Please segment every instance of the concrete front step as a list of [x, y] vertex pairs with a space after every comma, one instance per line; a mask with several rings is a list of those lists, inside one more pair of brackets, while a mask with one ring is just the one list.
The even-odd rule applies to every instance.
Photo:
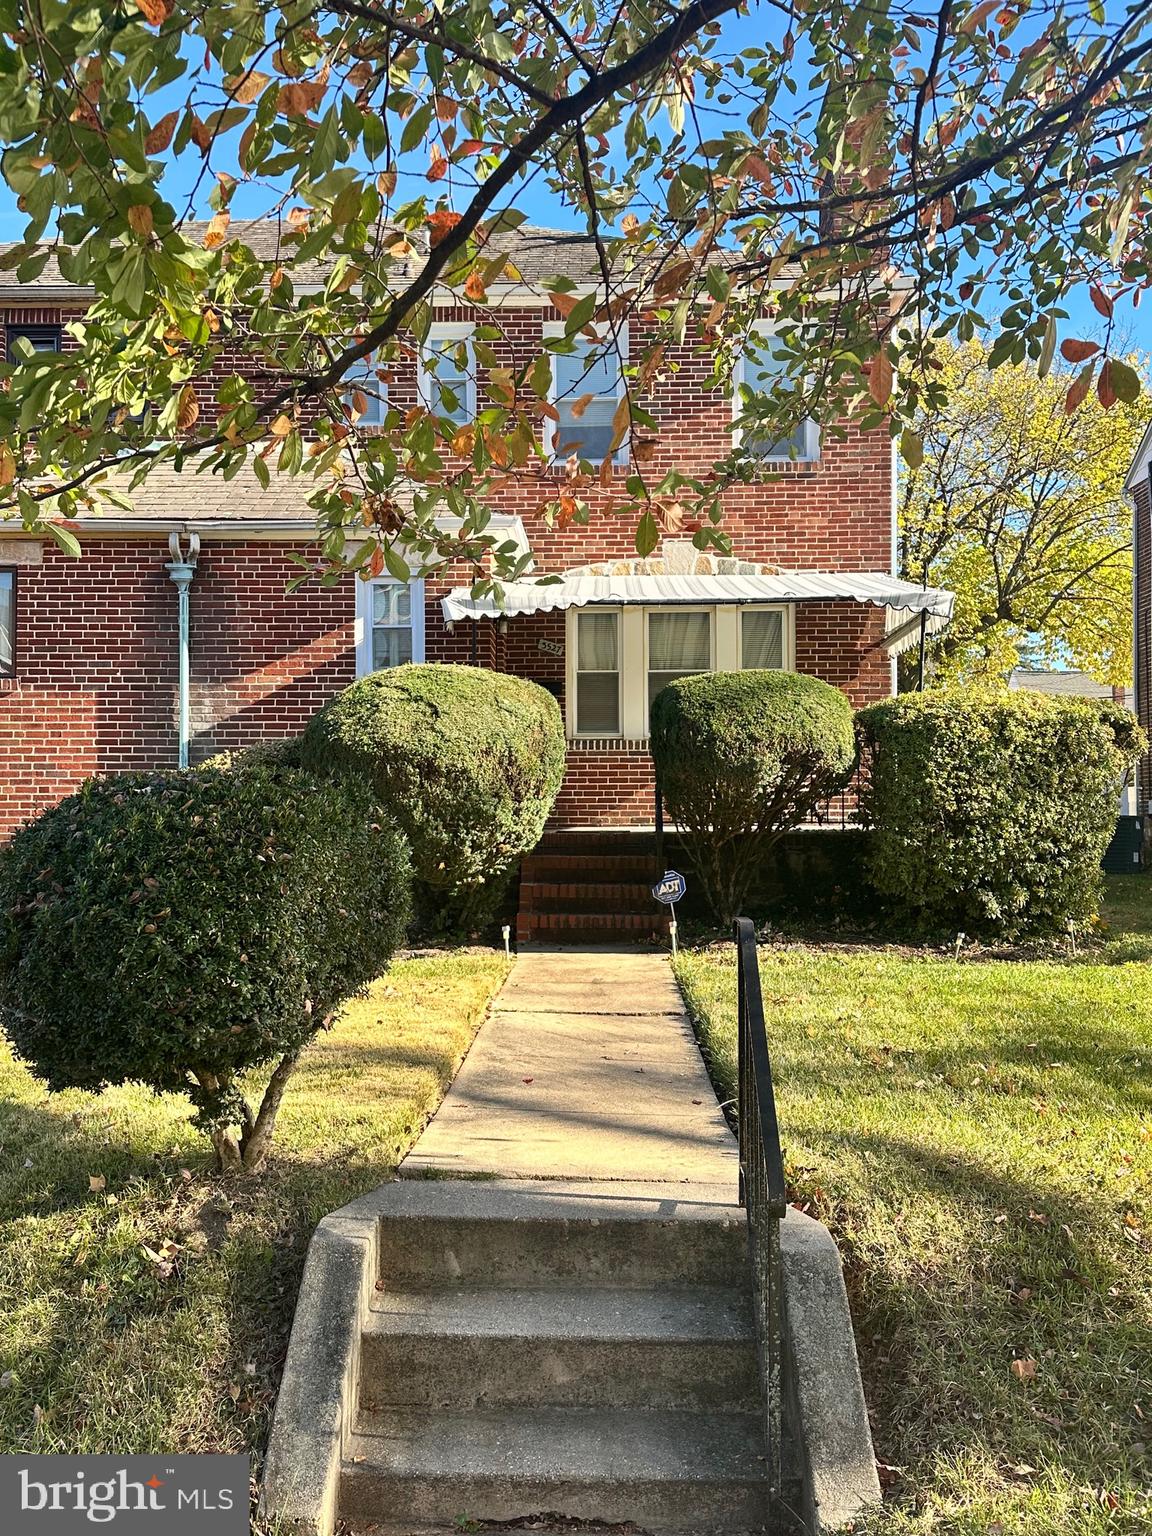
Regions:
[[387, 1292], [449, 1287], [547, 1286], [684, 1289], [706, 1287], [746, 1293], [751, 1285], [744, 1214], [737, 1206], [725, 1211], [699, 1200], [700, 1215], [694, 1220], [690, 1201], [686, 1217], [675, 1185], [669, 1192], [669, 1209], [676, 1212], [674, 1219], [612, 1220], [610, 1203], [600, 1200], [594, 1216], [549, 1220], [546, 1185], [531, 1220], [449, 1215], [442, 1219], [419, 1215], [380, 1218], [379, 1280]]
[[704, 1532], [758, 1529], [767, 1522], [767, 1479], [762, 1416], [756, 1413], [705, 1414], [611, 1409], [578, 1410], [530, 1408], [457, 1412], [398, 1409], [362, 1414], [342, 1466], [339, 1514], [347, 1522], [387, 1522], [387, 1527], [404, 1530], [472, 1519], [509, 1520], [543, 1511], [556, 1511], [571, 1519], [607, 1522], [628, 1521], [652, 1531]]
[[372, 1408], [408, 1405], [464, 1408], [525, 1406], [586, 1407], [601, 1404], [620, 1408], [754, 1410], [759, 1402], [755, 1333], [748, 1294], [714, 1288], [650, 1291], [626, 1287], [529, 1289], [461, 1289], [382, 1294], [368, 1317], [362, 1341], [360, 1405]]

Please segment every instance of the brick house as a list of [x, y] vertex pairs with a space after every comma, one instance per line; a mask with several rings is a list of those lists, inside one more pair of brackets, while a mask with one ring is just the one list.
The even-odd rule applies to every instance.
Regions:
[[[537, 512], [562, 469], [544, 464], [506, 497], [492, 526], [532, 554], [534, 575], [563, 574], [558, 586], [510, 586], [503, 611], [470, 601], [465, 569], [449, 565], [408, 590], [389, 580], [285, 591], [312, 533], [304, 485], [284, 478], [265, 492], [247, 471], [232, 481], [163, 468], [133, 494], [134, 512], [83, 520], [81, 561], [0, 523], [0, 837], [93, 774], [173, 767], [180, 755], [182, 704], [190, 759], [297, 732], [325, 700], [366, 670], [409, 660], [468, 662], [526, 675], [548, 687], [562, 703], [570, 741], [567, 776], [553, 817], [556, 828], [652, 825], [653, 786], [646, 746], [648, 699], [660, 684], [679, 673], [751, 665], [783, 666], [823, 677], [861, 704], [892, 691], [893, 650], [946, 623], [951, 597], [894, 581], [894, 462], [889, 436], [848, 425], [842, 440], [804, 422], [787, 443], [761, 445], [765, 477], [725, 493], [733, 560], [699, 555], [687, 536], [669, 537], [649, 561], [637, 561], [631, 522], [594, 509], [590, 526], [550, 527]], [[734, 402], [729, 393], [704, 389], [708, 359], [688, 341], [651, 405], [661, 424], [651, 471], [704, 469], [732, 445]], [[519, 283], [490, 291], [511, 354], [534, 347], [560, 317], [533, 281], [562, 269], [593, 287], [594, 248], [585, 237], [524, 227], [512, 238]], [[561, 358], [553, 372], [559, 426], [548, 426], [558, 462], [576, 443], [593, 462], [603, 457], [621, 380], [608, 363], [581, 378], [582, 360]], [[0, 283], [0, 326], [8, 347], [18, 334], [47, 349], [70, 345], [64, 327], [92, 295], [65, 283], [51, 265], [29, 286]], [[443, 350], [439, 372], [458, 366], [477, 313], [456, 307], [440, 309], [427, 346]], [[188, 677], [181, 689], [175, 576], [188, 564]], [[405, 408], [421, 400], [420, 364], [388, 383], [389, 402]], [[460, 420], [475, 412], [475, 381], [460, 367]], [[595, 395], [577, 420], [565, 408], [576, 392]], [[249, 225], [243, 237], [256, 247], [264, 228]], [[627, 471], [627, 445], [617, 455], [619, 474]], [[763, 353], [749, 367], [766, 373]]]

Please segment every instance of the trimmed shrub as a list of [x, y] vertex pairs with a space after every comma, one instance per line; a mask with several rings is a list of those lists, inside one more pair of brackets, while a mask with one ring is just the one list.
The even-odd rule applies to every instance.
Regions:
[[681, 831], [710, 907], [717, 919], [727, 924], [738, 914], [757, 867], [773, 844], [848, 780], [855, 761], [852, 709], [845, 695], [819, 679], [780, 671], [749, 670], [706, 674], [675, 680], [659, 693], [652, 704], [650, 746], [667, 811]]
[[[125, 776], [94, 782], [20, 830], [0, 856], [0, 1022], [18, 1053], [53, 1090], [143, 1081], [156, 1090], [187, 1091], [223, 1165], [257, 1167], [264, 1156], [281, 1097], [300, 1052], [341, 1003], [380, 973], [403, 936], [408, 910], [408, 850], [362, 786], [321, 785], [301, 772], [254, 770], [240, 774], [203, 770], [165, 777]], [[275, 1067], [258, 1111], [251, 1107], [237, 1084], [241, 1073], [273, 1063]]]
[[445, 923], [476, 927], [492, 920], [518, 859], [536, 845], [563, 779], [566, 741], [557, 702], [545, 689], [528, 680], [479, 668], [418, 663], [371, 674], [344, 690], [316, 715], [304, 734], [302, 762], [310, 771], [357, 777], [367, 781], [409, 838], [416, 878], [427, 888]]
[[856, 718], [867, 779], [861, 808], [873, 828], [868, 862], [871, 881], [898, 918], [923, 930], [1007, 938], [1061, 931], [1092, 916], [1100, 896], [1102, 856], [1115, 829], [1121, 783], [1145, 744], [1133, 715], [1113, 705], [1026, 692], [928, 692], [897, 697], [864, 709]]
[[254, 769], [271, 768], [300, 768], [301, 738], [297, 736], [286, 738], [271, 738], [258, 741], [246, 748], [219, 752], [196, 765], [198, 771], [212, 771], [216, 770], [248, 772]]

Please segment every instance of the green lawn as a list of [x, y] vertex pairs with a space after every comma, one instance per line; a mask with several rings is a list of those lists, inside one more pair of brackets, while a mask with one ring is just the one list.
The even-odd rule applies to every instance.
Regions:
[[[1100, 945], [1076, 958], [956, 961], [927, 951], [776, 944], [761, 948], [762, 981], [792, 1199], [830, 1224], [844, 1256], [879, 1460], [889, 1467], [886, 1511], [866, 1528], [892, 1536], [931, 1531], [934, 1536], [1099, 1536], [1152, 1531], [1152, 970], [1152, 880], [1128, 876], [1111, 881]], [[735, 975], [730, 947], [682, 953], [678, 971], [723, 1099], [734, 1094]]]
[[187, 1101], [134, 1088], [52, 1095], [0, 1049], [0, 1452], [258, 1451], [265, 1437], [308, 1237], [321, 1215], [388, 1178], [440, 1098], [507, 968], [503, 955], [461, 952], [400, 960], [307, 1051], [282, 1108], [270, 1164], [257, 1179], [224, 1181], [212, 1173], [207, 1141], [189, 1127]]

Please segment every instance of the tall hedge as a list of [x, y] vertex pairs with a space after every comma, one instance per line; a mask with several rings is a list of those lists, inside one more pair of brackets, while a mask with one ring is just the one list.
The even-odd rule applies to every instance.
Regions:
[[726, 923], [738, 914], [758, 864], [774, 843], [847, 780], [855, 760], [852, 707], [838, 689], [815, 678], [770, 669], [696, 675], [673, 681], [657, 695], [652, 705], [650, 747], [667, 812], [680, 828], [714, 916]]
[[558, 704], [548, 692], [528, 679], [457, 665], [415, 664], [370, 674], [340, 693], [310, 722], [303, 739], [302, 762], [310, 771], [355, 777], [367, 782], [409, 838], [415, 874], [447, 923], [476, 927], [491, 919], [521, 856], [536, 845], [563, 779], [566, 741]]
[[1121, 783], [1145, 744], [1133, 715], [1112, 705], [1027, 692], [927, 692], [890, 699], [859, 712], [858, 725], [867, 784], [861, 807], [872, 828], [868, 861], [872, 883], [899, 918], [923, 929], [1007, 937], [1060, 931], [1091, 916], [1100, 896], [1101, 858], [1115, 829]]
[[[93, 782], [19, 831], [0, 857], [0, 1022], [18, 1053], [51, 1088], [99, 1088], [132, 1080], [189, 1094], [223, 1164], [256, 1167], [265, 1153], [281, 1096], [301, 1050], [341, 1003], [383, 970], [405, 931], [408, 909], [408, 860], [401, 836], [382, 819], [366, 788], [318, 783], [298, 771], [253, 769], [247, 772], [200, 771], [166, 777], [126, 776]], [[239, 1074], [276, 1063], [259, 1110], [249, 1105], [238, 1084]]]

